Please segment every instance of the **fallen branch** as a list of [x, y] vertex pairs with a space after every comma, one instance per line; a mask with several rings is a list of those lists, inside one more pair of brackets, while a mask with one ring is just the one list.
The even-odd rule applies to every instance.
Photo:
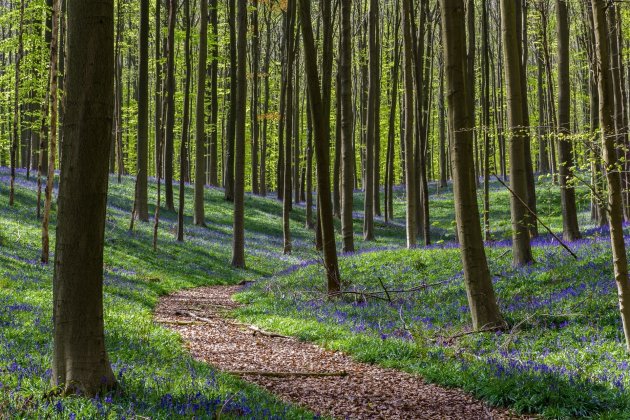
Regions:
[[380, 283], [380, 284], [384, 291], [387, 296], [388, 301], [391, 303], [392, 301], [391, 297], [388, 291], [385, 286], [383, 281], [379, 275], [378, 279]]
[[540, 224], [554, 237], [567, 252], [577, 260], [579, 259], [577, 255], [555, 234], [525, 202], [522, 198], [517, 195], [512, 189], [495, 174], [494, 173], [495, 178], [516, 198], [520, 201], [523, 206], [528, 210], [531, 215], [535, 217]]
[[289, 339], [293, 337], [291, 337], [279, 334], [268, 332], [261, 329], [255, 326], [248, 326], [248, 330], [249, 329], [254, 331], [253, 335], [259, 334], [265, 336], [275, 338], [280, 338]]
[[188, 325], [202, 325], [205, 323], [198, 321], [188, 321], [168, 320], [164, 320], [160, 321], [157, 321], [161, 324], [172, 325], [181, 325], [179, 326]]
[[191, 312], [184, 312], [176, 311], [175, 314], [178, 315], [182, 315], [187, 316], [201, 322], [209, 323], [213, 322], [212, 319], [208, 318], [201, 317]]
[[295, 376], [302, 377], [344, 377], [348, 375], [347, 371], [331, 372], [283, 372], [261, 371], [226, 371], [225, 373], [238, 376], [244, 376], [249, 375], [253, 376], [276, 377], [291, 377]]

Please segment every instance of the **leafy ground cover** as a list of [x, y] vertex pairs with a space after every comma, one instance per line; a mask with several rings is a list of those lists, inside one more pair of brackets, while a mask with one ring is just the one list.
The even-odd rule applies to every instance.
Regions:
[[[342, 276], [350, 282], [349, 291], [380, 291], [377, 298], [349, 294], [335, 302], [325, 298], [322, 267], [317, 264], [252, 285], [237, 297], [247, 305], [234, 314], [241, 320], [350, 353], [359, 360], [419, 373], [427, 379], [448, 386], [460, 387], [493, 404], [509, 406], [521, 413], [539, 413], [552, 418], [590, 417], [607, 418], [630, 418], [628, 360], [621, 328], [607, 230], [591, 228], [585, 232], [585, 239], [569, 244], [580, 258], [576, 261], [547, 236], [535, 241], [535, 264], [524, 268], [512, 268], [508, 240], [488, 245], [489, 262], [501, 309], [509, 326], [506, 331], [470, 335], [470, 321], [458, 250], [448, 243], [424, 249], [387, 251], [345, 257], [341, 263]], [[416, 292], [395, 292], [416, 288]]]
[[[231, 232], [231, 206], [223, 201], [221, 190], [206, 190], [209, 229], [187, 226], [185, 244], [174, 241], [175, 214], [163, 211], [158, 254], [151, 249], [152, 225], [136, 223], [136, 232], [128, 233], [129, 216], [133, 194], [133, 179], [124, 177], [122, 185], [111, 180], [106, 231], [105, 270], [105, 314], [107, 346], [114, 371], [121, 385], [120, 391], [90, 399], [79, 397], [61, 399], [55, 396], [50, 384], [52, 347], [52, 269], [40, 264], [40, 223], [36, 218], [36, 182], [20, 172], [17, 182], [16, 207], [8, 207], [8, 169], [0, 169], [0, 416], [35, 418], [77, 418], [112, 417], [189, 418], [193, 416], [231, 418], [235, 417], [278, 418], [313, 417], [309, 413], [281, 402], [269, 394], [232, 377], [220, 374], [204, 363], [195, 362], [187, 353], [178, 336], [153, 322], [152, 313], [159, 296], [184, 288], [216, 284], [230, 284], [271, 274], [275, 271], [314, 257], [309, 245], [311, 233], [302, 228], [304, 215], [298, 212], [293, 226], [296, 243], [300, 244], [292, 256], [282, 256], [281, 239], [278, 235], [280, 207], [275, 201], [248, 197], [247, 260], [250, 270], [236, 271], [229, 267]], [[155, 185], [151, 183], [151, 200], [154, 200]]]
[[[492, 356], [497, 365], [536, 356], [535, 343], [547, 342], [541, 337], [529, 347], [523, 345], [540, 327], [556, 333], [565, 353], [549, 350], [543, 363], [550, 367], [571, 368], [562, 361], [580, 359], [579, 370], [572, 378], [587, 388], [571, 387], [569, 375], [562, 389], [582, 397], [585, 412], [600, 413], [612, 408], [624, 411], [625, 394], [621, 387], [606, 385], [597, 375], [621, 376], [622, 367], [613, 368], [616, 361], [623, 364], [606, 242], [591, 238], [602, 253], [587, 254], [588, 240], [579, 248], [581, 265], [573, 264], [551, 246], [536, 250], [540, 264], [522, 271], [510, 269], [504, 243], [490, 250], [503, 307], [517, 305], [505, 314], [512, 324], [522, 319], [532, 296], [539, 296], [539, 310], [550, 311], [544, 294], [570, 284], [581, 295], [604, 292], [589, 287], [597, 276], [608, 295], [589, 306], [574, 309], [582, 314], [556, 320], [532, 318], [506, 349], [506, 357], [493, 348], [507, 340], [506, 336], [466, 336], [447, 346], [440, 337], [466, 329], [468, 320], [461, 287], [458, 251], [453, 249], [453, 205], [451, 192], [431, 186], [433, 249], [404, 251], [404, 191], [396, 190], [395, 223], [376, 222], [377, 242], [366, 243], [361, 240], [362, 193], [355, 194], [355, 230], [359, 255], [342, 258], [343, 277], [354, 287], [378, 288], [381, 277], [388, 288], [409, 286], [435, 280], [448, 282], [417, 295], [400, 295], [394, 304], [379, 302], [348, 302], [333, 304], [316, 300], [323, 284], [312, 245], [313, 233], [304, 228], [304, 207], [296, 206], [292, 219], [293, 255], [282, 255], [281, 205], [275, 200], [246, 196], [247, 271], [230, 269], [231, 204], [224, 202], [222, 190], [206, 190], [207, 228], [195, 227], [187, 217], [185, 244], [174, 241], [176, 214], [163, 211], [158, 253], [151, 248], [152, 224], [137, 223], [135, 233], [128, 233], [134, 179], [125, 176], [121, 185], [111, 179], [106, 231], [105, 272], [105, 309], [107, 347], [121, 390], [95, 399], [76, 397], [59, 399], [50, 387], [52, 345], [51, 268], [39, 264], [40, 224], [35, 217], [37, 183], [20, 172], [17, 181], [16, 207], [7, 206], [8, 169], [0, 167], [0, 412], [9, 416], [76, 418], [101, 416], [166, 418], [200, 416], [275, 418], [310, 417], [315, 415], [282, 403], [269, 394], [190, 359], [179, 337], [154, 323], [151, 315], [159, 297], [179, 289], [265, 278], [242, 296], [254, 305], [240, 315], [262, 325], [352, 352], [357, 358], [420, 372], [431, 380], [468, 389], [492, 402], [517, 406], [522, 399], [511, 390], [519, 384], [509, 375], [486, 383], [475, 376]], [[509, 195], [493, 183], [493, 231], [497, 240], [509, 236]], [[556, 230], [561, 226], [558, 191], [542, 182], [539, 202], [549, 224]], [[593, 367], [585, 364], [582, 347], [573, 357], [564, 343], [570, 331], [585, 337]], [[561, 404], [552, 412], [553, 404], [536, 402], [522, 408], [551, 413], [578, 413]], [[579, 302], [567, 296], [556, 296], [554, 302]], [[562, 275], [544, 274], [553, 263]], [[604, 364], [601, 350], [605, 345], [611, 357]], [[155, 202], [155, 184], [150, 182], [150, 203]], [[555, 369], [548, 377], [561, 378]], [[187, 214], [191, 214], [191, 200], [187, 202]], [[532, 391], [529, 397], [547, 394]], [[505, 396], [516, 395], [516, 403]], [[586, 210], [584, 198], [579, 205]]]

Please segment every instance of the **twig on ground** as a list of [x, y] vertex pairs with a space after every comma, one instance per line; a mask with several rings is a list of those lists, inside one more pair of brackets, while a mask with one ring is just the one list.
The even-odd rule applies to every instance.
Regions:
[[261, 329], [257, 327], [252, 325], [253, 326], [248, 326], [248, 329], [254, 331], [253, 335], [259, 334], [265, 336], [274, 338], [278, 338], [291, 339], [292, 337], [287, 336], [279, 334], [268, 332]]
[[295, 376], [304, 377], [344, 377], [348, 375], [347, 371], [331, 372], [283, 372], [261, 371], [226, 371], [226, 373], [238, 376], [252, 375], [270, 377], [291, 377]]

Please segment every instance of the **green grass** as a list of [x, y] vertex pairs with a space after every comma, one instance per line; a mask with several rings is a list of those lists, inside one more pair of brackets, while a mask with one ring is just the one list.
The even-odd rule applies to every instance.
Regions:
[[[417, 340], [389, 337], [384, 340], [373, 330], [354, 331], [349, 325], [289, 306], [305, 299], [302, 291], [307, 284], [320, 292], [325, 282], [317, 266], [311, 266], [285, 277], [273, 278], [274, 274], [319, 259], [313, 248], [314, 233], [306, 229], [304, 209], [295, 205], [291, 226], [295, 252], [288, 256], [282, 255], [281, 203], [271, 199], [246, 196], [246, 270], [233, 270], [230, 266], [232, 219], [232, 204], [224, 202], [222, 190], [206, 189], [207, 228], [193, 227], [191, 217], [186, 218], [185, 243], [174, 241], [176, 214], [162, 211], [158, 253], [152, 250], [152, 224], [137, 223], [134, 234], [128, 231], [134, 181], [126, 176], [121, 184], [111, 179], [105, 238], [105, 317], [107, 350], [121, 386], [119, 392], [93, 399], [51, 397], [50, 370], [52, 351], [52, 269], [38, 263], [40, 248], [40, 223], [35, 217], [35, 180], [26, 181], [22, 172], [18, 177], [16, 206], [9, 207], [5, 188], [0, 193], [0, 414], [29, 418], [89, 418], [98, 416], [167, 418], [199, 416], [212, 417], [221, 412], [222, 417], [291, 418], [310, 418], [314, 415], [281, 402], [264, 391], [221, 373], [190, 358], [177, 335], [153, 322], [152, 312], [161, 296], [186, 288], [268, 278], [247, 291], [241, 298], [254, 304], [239, 315], [264, 327], [294, 334], [300, 338], [347, 350], [359, 359], [418, 372], [434, 381], [466, 388], [495, 403], [515, 405], [509, 401], [493, 401], [493, 393], [485, 394], [483, 383], [459, 371], [462, 362], [458, 352], [487, 337], [473, 336], [462, 339], [456, 350], [428, 345], [436, 332], [416, 330]], [[457, 278], [459, 259], [455, 250], [399, 250], [404, 244], [404, 192], [397, 190], [395, 205], [396, 223], [386, 224], [380, 219], [375, 222], [377, 241], [367, 243], [361, 240], [361, 218], [355, 218], [355, 237], [357, 250], [399, 249], [342, 258], [342, 275], [350, 284], [377, 287], [377, 273], [389, 284], [405, 285], [424, 280]], [[437, 192], [432, 184], [431, 210], [433, 241], [446, 243], [453, 239], [453, 204], [450, 190]], [[492, 232], [498, 240], [509, 236], [509, 195], [493, 183]], [[555, 229], [561, 228], [557, 190], [541, 182], [539, 199], [547, 222]], [[439, 295], [441, 288], [422, 295], [422, 305], [416, 301], [419, 312], [432, 302], [445, 303], [461, 300], [461, 287], [453, 284], [443, 290], [453, 289], [452, 295]], [[458, 331], [468, 324], [466, 313], [446, 312], [445, 331]], [[394, 308], [377, 307], [384, 323], [401, 317]], [[509, 270], [509, 257], [504, 257], [496, 269], [504, 269], [506, 278], [520, 275]], [[192, 189], [187, 187], [186, 215], [191, 215]], [[355, 194], [355, 212], [362, 213], [362, 193]], [[0, 169], [1, 185], [8, 185], [8, 170]], [[150, 203], [155, 203], [155, 185], [150, 183]], [[615, 315], [609, 317], [611, 331], [617, 332]], [[530, 284], [524, 276], [520, 287], [526, 291]], [[357, 307], [353, 316], [363, 316], [365, 308]], [[498, 288], [505, 299], [514, 291]], [[510, 384], [507, 379], [492, 385]], [[396, 334], [394, 325], [386, 334]], [[492, 346], [492, 340], [477, 345]], [[581, 199], [581, 210], [587, 205]], [[287, 292], [284, 298], [276, 293]]]

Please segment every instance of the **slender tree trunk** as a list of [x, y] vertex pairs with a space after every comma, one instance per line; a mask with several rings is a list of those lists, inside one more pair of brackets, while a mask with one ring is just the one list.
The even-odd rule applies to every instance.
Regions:
[[197, 90], [196, 117], [195, 115], [196, 126], [195, 135], [196, 141], [195, 174], [194, 224], [200, 226], [205, 226], [204, 195], [204, 190], [206, 178], [206, 150], [205, 117], [204, 113], [205, 107], [206, 79], [207, 53], [207, 32], [208, 0], [200, 0], [200, 26], [199, 57], [197, 77]]
[[17, 163], [17, 151], [19, 145], [20, 117], [20, 67], [23, 55], [24, 55], [23, 44], [23, 31], [25, 0], [20, 0], [19, 26], [18, 37], [18, 53], [16, 54], [14, 66], [15, 68], [14, 95], [13, 124], [13, 136], [11, 144], [11, 165], [10, 186], [9, 205], [14, 206], [16, 169]]
[[285, 19], [285, 34], [286, 38], [285, 43], [285, 61], [286, 99], [283, 119], [286, 132], [284, 155], [283, 204], [283, 250], [284, 254], [288, 254], [292, 251], [290, 225], [290, 216], [292, 208], [292, 157], [293, 106], [287, 106], [293, 102], [293, 71], [295, 54], [295, 50], [294, 46], [295, 42], [296, 0], [288, 0]]
[[110, 152], [113, 97], [114, 42], [113, 37], [113, 0], [84, 0], [68, 2], [68, 58], [66, 92], [68, 100], [61, 167], [53, 292], [54, 348], [52, 376], [53, 385], [61, 387], [67, 393], [79, 392], [90, 397], [114, 387], [115, 381], [105, 347], [103, 311], [103, 254], [108, 178], [108, 157]]
[[237, 46], [236, 25], [237, 27], [236, 14], [236, 7], [235, 0], [228, 0], [229, 17], [228, 22], [230, 29], [230, 103], [229, 114], [226, 131], [224, 173], [225, 200], [234, 201], [235, 187], [235, 128], [237, 123], [236, 118], [238, 97], [238, 85]]
[[246, 54], [247, 32], [247, 0], [238, 0], [238, 15], [237, 58], [238, 65], [237, 74], [237, 93], [236, 97], [237, 103], [235, 119], [236, 125], [235, 129], [234, 182], [234, 213], [233, 236], [232, 266], [238, 268], [245, 268], [245, 257], [244, 248], [245, 244], [244, 231], [244, 204], [245, 174], [245, 147], [246, 125], [247, 79]]
[[503, 23], [503, 43], [505, 62], [505, 76], [507, 88], [508, 104], [508, 117], [511, 134], [510, 145], [510, 184], [514, 193], [511, 197], [512, 238], [513, 260], [514, 266], [523, 266], [533, 261], [527, 219], [527, 210], [520, 200], [527, 201], [527, 179], [525, 159], [525, 150], [523, 110], [521, 75], [522, 68], [517, 30], [519, 23], [517, 19], [517, 4], [512, 0], [501, 0], [501, 11]]
[[139, 61], [138, 86], [139, 87], [138, 114], [137, 155], [137, 176], [134, 203], [135, 213], [131, 216], [144, 222], [148, 222], [148, 198], [147, 194], [148, 184], [148, 154], [149, 132], [149, 94], [148, 90], [149, 78], [149, 0], [140, 0], [140, 7]]
[[176, 12], [176, 0], [168, 0], [168, 9], [169, 13], [168, 18], [167, 55], [166, 94], [167, 105], [165, 139], [165, 149], [163, 162], [164, 166], [165, 197], [167, 210], [174, 211], [173, 176], [174, 144], [175, 104], [174, 98], [175, 92], [175, 76], [174, 72], [175, 62], [175, 34]]
[[211, 86], [210, 91], [210, 105], [211, 109], [210, 116], [210, 131], [208, 173], [209, 171], [209, 184], [215, 187], [219, 185], [218, 176], [218, 118], [218, 61], [219, 55], [218, 44], [218, 4], [217, 0], [210, 0], [210, 22], [212, 26], [212, 48], [210, 70], [210, 82]]
[[414, 88], [413, 59], [412, 31], [411, 0], [402, 0], [402, 9], [404, 60], [403, 72], [405, 92], [404, 95], [404, 124], [405, 170], [407, 199], [406, 220], [407, 248], [413, 248], [416, 244], [416, 199], [415, 176], [413, 142], [414, 128], [413, 124], [414, 112], [414, 100], [413, 96]]
[[184, 222], [185, 200], [185, 181], [187, 177], [187, 143], [189, 135], [190, 93], [191, 76], [190, 47], [190, 0], [184, 0], [185, 37], [184, 42], [184, 52], [185, 70], [184, 91], [182, 129], [180, 147], [180, 162], [179, 197], [177, 232], [176, 238], [178, 242], [184, 242]]
[[[330, 190], [329, 136], [330, 122], [325, 113], [326, 109], [319, 86], [319, 78], [316, 59], [317, 55], [311, 21], [310, 0], [300, 0], [300, 14], [305, 63], [305, 70], [310, 98], [309, 104], [313, 123], [317, 163], [318, 193], [318, 209], [322, 239], [322, 243], [324, 258], [324, 264], [327, 275], [327, 287], [329, 296], [336, 296], [341, 289], [341, 279], [338, 265]], [[330, 8], [330, 0], [323, 0], [327, 7]], [[324, 82], [327, 77], [323, 77]], [[324, 84], [324, 93], [326, 88]]]
[[354, 252], [353, 209], [354, 167], [353, 128], [352, 89], [352, 30], [351, 26], [352, 2], [344, 1], [341, 6], [340, 61], [339, 67], [341, 88], [341, 206], [342, 237], [344, 253]]
[[251, 66], [252, 72], [251, 115], [251, 174], [252, 192], [257, 195], [259, 194], [259, 122], [258, 114], [259, 76], [259, 61], [260, 53], [259, 30], [258, 18], [260, 2], [256, 2], [252, 10], [251, 18], [252, 34], [252, 44], [251, 42], [252, 56]]
[[578, 225], [575, 192], [573, 184], [573, 148], [570, 136], [570, 78], [569, 67], [570, 63], [569, 46], [569, 21], [567, 4], [566, 0], [556, 0], [556, 5], [558, 33], [558, 142], [559, 176], [561, 191], [563, 222], [563, 238], [567, 241], [573, 241], [581, 238]]
[[378, 109], [379, 105], [378, 100], [378, 91], [380, 87], [379, 66], [379, 38], [378, 29], [379, 11], [378, 0], [370, 0], [369, 19], [369, 73], [367, 109], [366, 158], [365, 191], [364, 206], [364, 221], [363, 228], [364, 240], [369, 241], [374, 239], [374, 210], [375, 206], [374, 199], [374, 184], [378, 186], [378, 182], [375, 177], [375, 149], [377, 129], [379, 122], [377, 118]]
[[[49, 157], [50, 161], [47, 166], [48, 171], [45, 192], [45, 201], [43, 218], [42, 223], [42, 247], [41, 262], [48, 265], [49, 259], [49, 225], [52, 202], [52, 195], [54, 186], [56, 146], [57, 140], [58, 92], [58, 73], [57, 69], [58, 57], [58, 37], [59, 33], [58, 29], [59, 15], [59, 0], [54, 0], [52, 14], [52, 34], [50, 46], [50, 58], [49, 81], [51, 110], [50, 121], [50, 134]], [[46, 108], [49, 108], [47, 103]]]

